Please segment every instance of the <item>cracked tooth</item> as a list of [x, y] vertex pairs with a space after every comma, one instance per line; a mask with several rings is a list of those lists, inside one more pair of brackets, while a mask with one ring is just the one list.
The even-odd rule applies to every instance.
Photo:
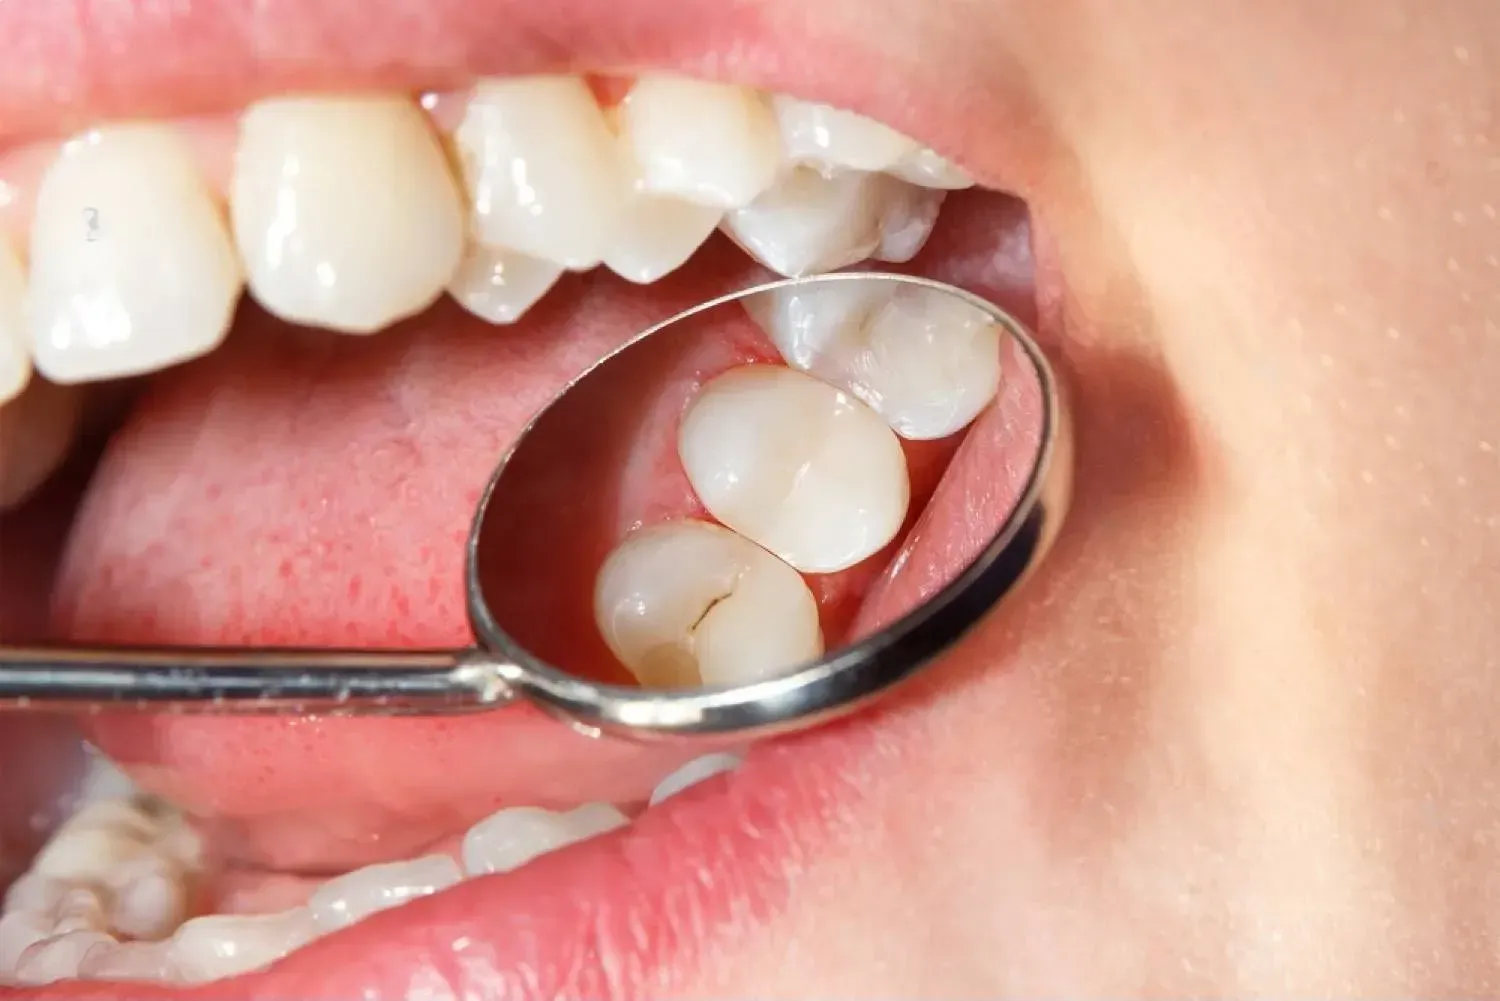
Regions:
[[867, 171], [880, 171], [891, 167], [920, 148], [916, 142], [891, 128], [864, 116], [827, 105], [785, 96], [777, 96], [772, 99], [780, 130], [784, 158], [788, 161]]
[[638, 79], [616, 110], [624, 144], [640, 168], [636, 191], [670, 196], [722, 210], [747, 206], [773, 184], [780, 165], [780, 144], [775, 116], [762, 96], [748, 88], [668, 76], [651, 76]]
[[587, 84], [580, 77], [545, 76], [505, 80], [483, 80], [475, 87], [454, 137], [470, 198], [473, 233], [479, 242], [553, 262], [573, 270], [586, 270], [601, 262], [617, 230], [627, 192], [614, 137]]
[[123, 377], [152, 371], [204, 355], [221, 343], [230, 325], [241, 285], [241, 273], [220, 212], [186, 144], [169, 127], [149, 125], [122, 125], [91, 131], [66, 142], [39, 185], [31, 234], [28, 312], [33, 360], [36, 368], [54, 382], [69, 383]]
[[19, 396], [0, 406], [0, 513], [20, 504], [45, 483], [67, 459], [78, 431], [82, 408], [82, 391], [77, 387], [57, 385], [42, 379], [33, 379]]
[[649, 527], [633, 533], [611, 552], [595, 579], [595, 619], [611, 651], [645, 686], [682, 687], [747, 683], [783, 672], [822, 655], [822, 644], [817, 605], [809, 587], [793, 569], [752, 542], [724, 528], [706, 522], [688, 520]]
[[910, 183], [930, 188], [950, 190], [965, 189], [974, 186], [974, 181], [930, 148], [922, 148], [906, 155], [896, 164], [889, 168], [888, 172], [897, 177]]
[[279, 98], [251, 106], [242, 117], [230, 199], [235, 236], [248, 273], [251, 292], [268, 311], [290, 321], [351, 333], [370, 333], [424, 310], [441, 294], [460, 263], [464, 238], [462, 201], [443, 152], [418, 105], [403, 97]]
[[627, 203], [623, 224], [603, 261], [611, 270], [625, 279], [640, 284], [649, 284], [674, 271], [685, 263], [716, 229], [723, 216], [722, 210], [673, 198], [636, 194]]
[[32, 367], [25, 326], [24, 310], [25, 284], [24, 270], [17, 254], [4, 238], [0, 236], [0, 406], [17, 397], [26, 386], [31, 377]]
[[685, 413], [679, 435], [679, 451], [685, 472], [700, 500], [714, 518], [804, 572], [829, 573], [848, 568], [875, 554], [896, 537], [907, 513], [910, 491], [904, 454], [898, 439], [877, 413], [845, 392], [795, 370], [775, 365], [752, 365], [733, 369], [707, 383]]
[[503, 249], [471, 244], [448, 288], [450, 295], [467, 311], [493, 324], [515, 323], [557, 282], [564, 270], [560, 265]]

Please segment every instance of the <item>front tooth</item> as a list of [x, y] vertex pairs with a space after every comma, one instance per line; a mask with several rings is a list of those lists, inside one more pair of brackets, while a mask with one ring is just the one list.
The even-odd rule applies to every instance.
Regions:
[[811, 290], [777, 289], [746, 302], [746, 309], [773, 341], [787, 363], [856, 396], [882, 416], [898, 434], [909, 439], [934, 439], [948, 436], [967, 426], [997, 394], [1001, 378], [1000, 329], [986, 314], [956, 297], [920, 288], [892, 288], [849, 281]]
[[746, 206], [770, 187], [779, 169], [780, 145], [775, 117], [761, 95], [742, 87], [668, 76], [640, 77], [618, 107], [618, 119], [624, 143], [640, 169], [636, 190], [651, 194], [670, 196], [723, 210]]
[[307, 909], [301, 907], [277, 913], [262, 915], [212, 915], [195, 918], [180, 926], [170, 940], [166, 960], [186, 983], [200, 983], [248, 972], [266, 966], [311, 941], [318, 932]]
[[0, 405], [17, 397], [30, 380], [32, 368], [24, 317], [25, 275], [19, 258], [4, 238], [0, 236]]
[[905, 181], [925, 187], [950, 190], [966, 189], [973, 186], [974, 181], [930, 148], [922, 148], [905, 156], [889, 169], [889, 173]]
[[564, 269], [552, 262], [493, 247], [471, 244], [448, 288], [450, 295], [467, 311], [493, 324], [509, 324], [518, 321], [559, 279]]
[[915, 141], [876, 121], [849, 111], [785, 96], [776, 96], [773, 101], [780, 129], [784, 158], [792, 162], [809, 163], [867, 171], [881, 171], [893, 166], [904, 157], [917, 151], [919, 146]]
[[615, 273], [628, 280], [641, 284], [654, 282], [684, 264], [713, 232], [723, 217], [722, 210], [673, 198], [639, 194], [630, 199], [617, 236], [603, 262]]
[[706, 384], [683, 416], [678, 447], [685, 472], [703, 505], [716, 519], [805, 572], [826, 573], [846, 569], [877, 553], [897, 535], [907, 513], [910, 491], [904, 454], [898, 439], [877, 413], [845, 392], [793, 369], [755, 364], [731, 370]]
[[668, 688], [745, 683], [776, 675], [821, 656], [822, 646], [817, 604], [807, 585], [793, 569], [747, 539], [707, 522], [683, 521], [655, 526], [635, 532], [611, 552], [598, 574], [595, 590], [595, 617], [601, 633], [614, 655], [646, 686]]
[[751, 206], [727, 214], [723, 229], [740, 246], [767, 267], [787, 277], [837, 270], [867, 258], [880, 246], [885, 205], [882, 195], [882, 175], [849, 172], [828, 176], [806, 167], [793, 170]]
[[441, 294], [459, 264], [464, 238], [462, 201], [443, 152], [420, 109], [406, 98], [351, 97], [267, 100], [251, 107], [242, 117], [230, 198], [235, 236], [248, 273], [251, 292], [267, 310], [289, 321], [351, 333], [369, 333], [424, 310]]
[[367, 866], [331, 880], [317, 889], [309, 899], [308, 906], [314, 922], [324, 932], [345, 927], [373, 914], [440, 891], [458, 883], [463, 875], [457, 863], [447, 855], [435, 854], [416, 859]]
[[39, 185], [31, 235], [28, 311], [33, 360], [36, 368], [54, 382], [69, 383], [124, 377], [160, 369], [211, 352], [227, 335], [241, 286], [241, 272], [220, 211], [183, 140], [166, 126], [130, 125], [92, 131], [67, 142]]
[[462, 855], [467, 874], [473, 876], [512, 871], [543, 855], [626, 825], [629, 821], [616, 807], [605, 803], [588, 803], [564, 814], [530, 806], [503, 809], [471, 828], [463, 840]]
[[484, 80], [475, 87], [454, 138], [468, 188], [475, 236], [479, 242], [550, 261], [575, 271], [588, 269], [600, 263], [616, 232], [628, 191], [612, 134], [587, 84], [578, 77], [551, 76], [506, 80]]
[[56, 385], [43, 379], [33, 379], [19, 396], [0, 406], [0, 513], [20, 504], [45, 483], [67, 458], [77, 433], [81, 415], [82, 393], [77, 387]]

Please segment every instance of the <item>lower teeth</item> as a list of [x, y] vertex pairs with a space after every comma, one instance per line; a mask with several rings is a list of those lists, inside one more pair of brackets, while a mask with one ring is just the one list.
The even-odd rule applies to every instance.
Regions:
[[[306, 904], [273, 914], [243, 915], [207, 914], [184, 920], [193, 889], [204, 879], [201, 845], [184, 816], [152, 796], [121, 794], [117, 781], [92, 783], [105, 797], [83, 803], [6, 894], [0, 925], [0, 984], [41, 985], [67, 979], [204, 983], [260, 969], [317, 939], [377, 913], [448, 888], [467, 878], [515, 870], [544, 855], [629, 824], [628, 818], [610, 803], [590, 803], [562, 812], [530, 807], [505, 808], [473, 826], [462, 841], [461, 861], [445, 854], [374, 865], [331, 879], [313, 891]], [[649, 800], [652, 806], [738, 764], [739, 756], [722, 752], [691, 761], [664, 779]], [[101, 760], [101, 773], [113, 769]]]

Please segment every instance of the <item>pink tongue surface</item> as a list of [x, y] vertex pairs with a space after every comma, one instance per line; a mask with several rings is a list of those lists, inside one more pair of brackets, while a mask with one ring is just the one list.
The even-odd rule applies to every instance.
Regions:
[[[496, 459], [527, 419], [565, 383], [630, 334], [701, 299], [764, 278], [736, 249], [718, 243], [662, 283], [639, 289], [607, 276], [569, 277], [515, 328], [490, 328], [445, 302], [418, 318], [367, 340], [288, 328], [247, 306], [229, 344], [207, 360], [163, 376], [111, 446], [76, 521], [59, 587], [55, 621], [61, 634], [81, 641], [391, 647], [463, 645], [470, 641], [462, 600], [462, 546], [475, 500]], [[581, 738], [529, 709], [447, 719], [207, 719], [122, 716], [99, 719], [90, 735], [143, 784], [185, 805], [213, 827], [222, 850], [241, 863], [301, 871], [336, 870], [420, 851], [503, 805], [639, 800], [685, 753]], [[913, 267], [1016, 306], [1028, 294], [1024, 222], [1012, 202], [969, 195], [950, 199], [962, 215]], [[880, 564], [822, 584], [825, 605], [848, 623], [851, 589], [866, 591]], [[680, 485], [647, 489], [633, 500], [642, 512], [685, 513]], [[709, 370], [764, 356], [765, 346], [745, 337], [720, 348]], [[1012, 430], [1025, 401], [987, 414], [982, 427]], [[954, 549], [950, 537], [900, 560], [932, 569], [931, 553]], [[941, 541], [944, 519], [929, 513], [919, 533]], [[884, 582], [870, 607], [889, 602], [898, 585]], [[993, 469], [994, 454], [975, 445], [973, 461]], [[968, 525], [960, 536], [986, 535], [993, 527]]]

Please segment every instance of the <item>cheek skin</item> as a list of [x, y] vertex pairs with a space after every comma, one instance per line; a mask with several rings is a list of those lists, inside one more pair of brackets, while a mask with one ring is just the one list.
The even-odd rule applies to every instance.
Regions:
[[707, 968], [694, 996], [1014, 996], [1486, 994], [1496, 988], [1496, 799], [1490, 777], [1500, 754], [1492, 655], [1500, 636], [1491, 595], [1500, 592], [1496, 386], [1500, 378], [1498, 84], [1479, 39], [1500, 37], [1500, 12], [1475, 0], [1360, 5], [1136, 4], [1127, 12], [1102, 0], [1049, 4], [1017, 2], [984, 11], [998, 38], [1015, 38], [1055, 137], [1054, 168], [1029, 196], [1039, 216], [1045, 272], [1065, 276], [1044, 297], [1077, 398], [1080, 457], [1074, 516], [1027, 600], [1002, 612], [956, 657], [946, 681], [901, 706], [859, 780], [865, 796], [838, 818], [843, 840], [809, 860], [786, 914]]

